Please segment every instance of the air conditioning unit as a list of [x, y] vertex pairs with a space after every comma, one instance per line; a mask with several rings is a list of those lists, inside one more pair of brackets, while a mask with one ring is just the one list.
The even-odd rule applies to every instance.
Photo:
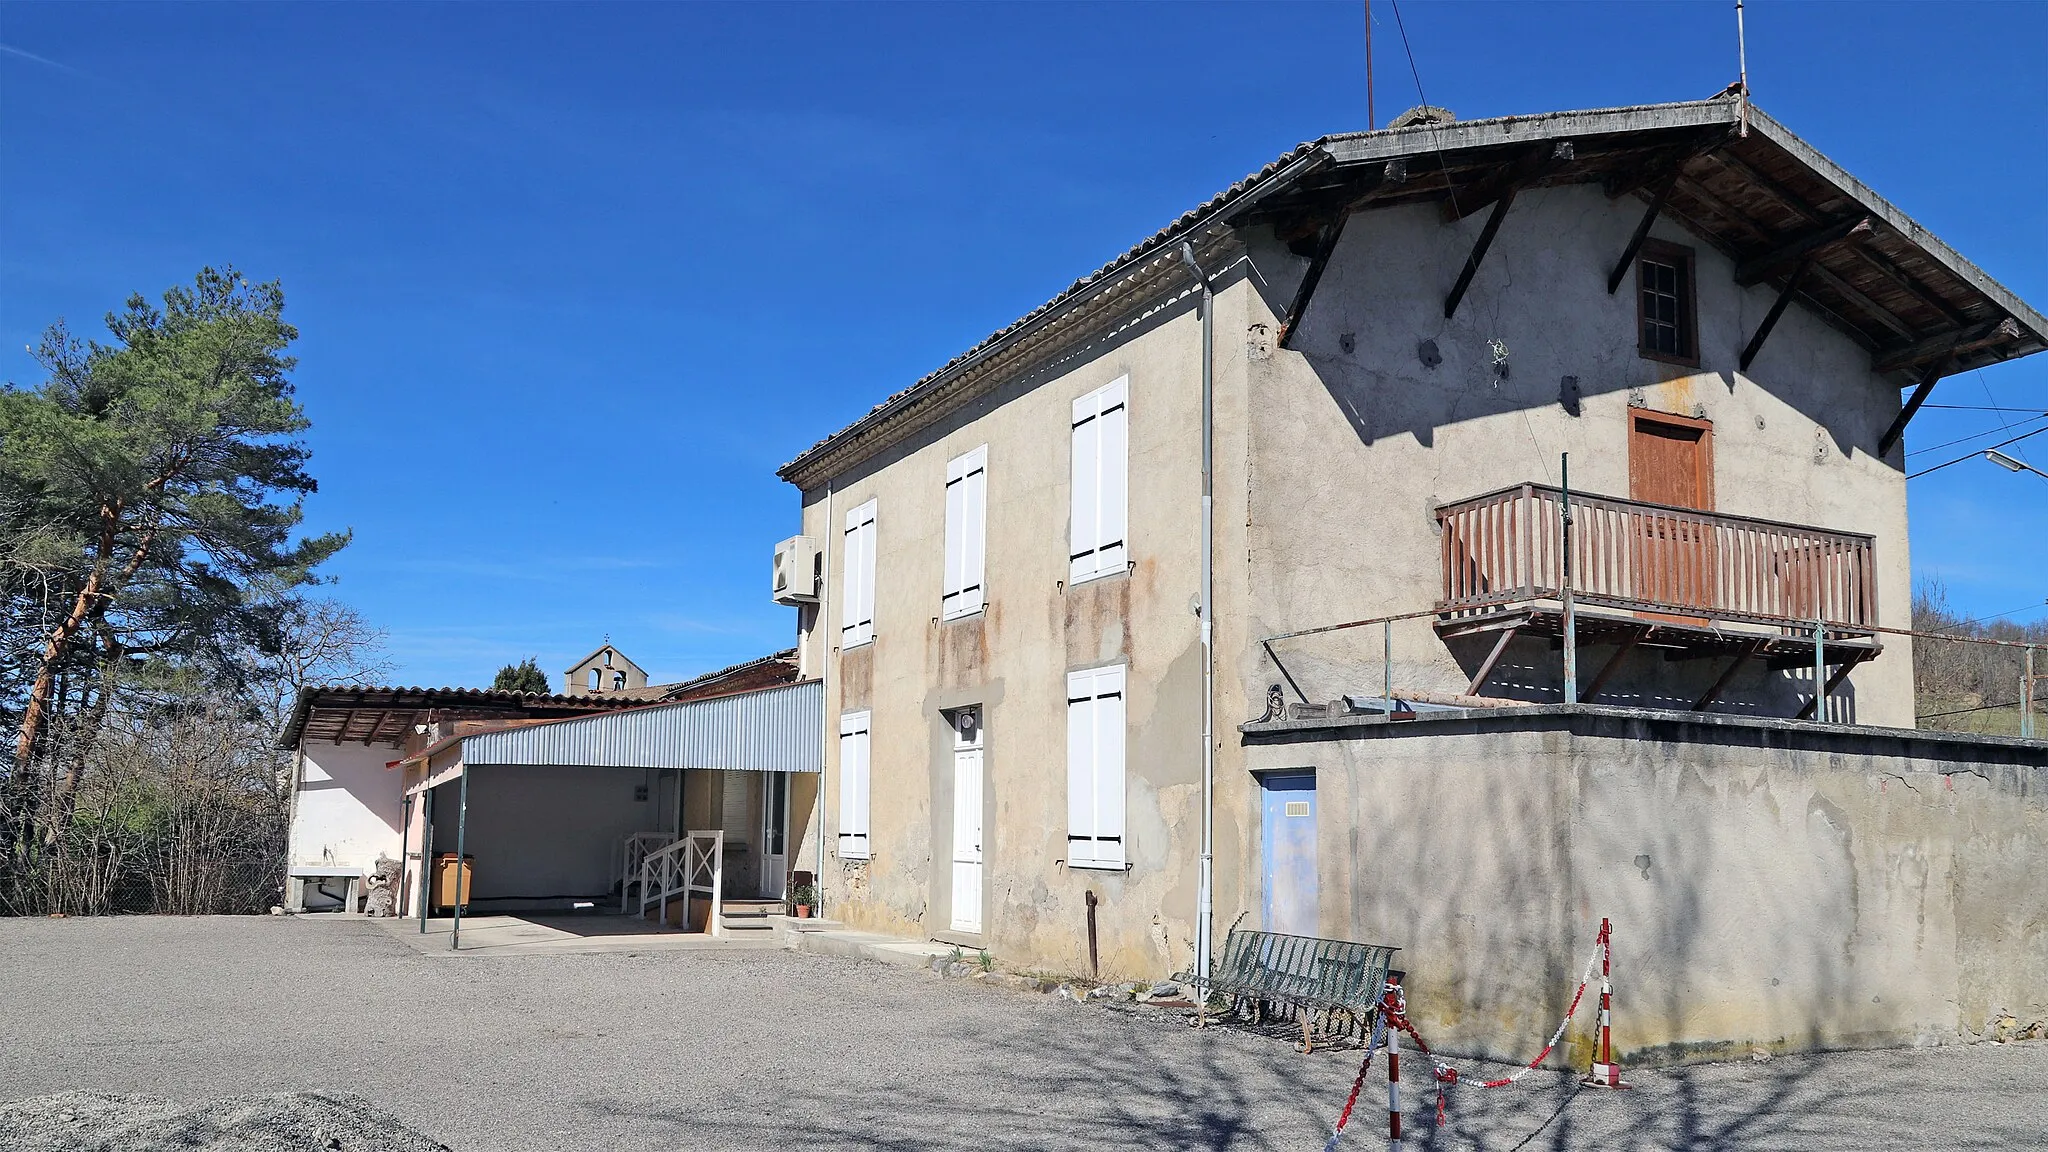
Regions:
[[816, 543], [811, 537], [799, 535], [783, 541], [774, 550], [772, 599], [777, 603], [791, 605], [818, 602], [821, 556]]

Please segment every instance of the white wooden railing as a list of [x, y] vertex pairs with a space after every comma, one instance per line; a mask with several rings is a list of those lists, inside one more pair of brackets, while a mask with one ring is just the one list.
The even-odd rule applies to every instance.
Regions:
[[620, 899], [619, 911], [621, 915], [628, 913], [635, 884], [640, 878], [642, 864], [648, 855], [672, 843], [673, 832], [638, 832], [621, 839], [615, 862], [619, 881]]
[[685, 921], [688, 917], [688, 898], [700, 895], [708, 897], [710, 903], [707, 930], [713, 937], [722, 937], [722, 866], [724, 831], [690, 831], [680, 839], [646, 855], [641, 862], [639, 882], [639, 912], [658, 906], [661, 923], [666, 923], [666, 905], [673, 896], [685, 899]]

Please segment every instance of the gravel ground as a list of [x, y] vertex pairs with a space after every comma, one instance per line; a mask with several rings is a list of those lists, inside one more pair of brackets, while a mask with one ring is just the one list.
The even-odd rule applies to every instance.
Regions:
[[[1356, 1070], [1356, 1051], [1296, 1055], [1284, 1042], [1221, 1028], [1197, 1034], [1164, 1009], [1106, 1007], [986, 988], [880, 964], [787, 953], [634, 953], [453, 958], [418, 954], [376, 923], [292, 918], [0, 921], [0, 1083], [9, 1097], [143, 1093], [200, 1108], [214, 1125], [241, 1114], [299, 1119], [323, 1107], [374, 1119], [339, 1093], [355, 1094], [457, 1152], [640, 1148], [1319, 1149]], [[2048, 1146], [2048, 1041], [1863, 1053], [1632, 1073], [1634, 1092], [1580, 1091], [1567, 1074], [1537, 1073], [1513, 1090], [1458, 1090], [1441, 1128], [1427, 1099], [1408, 1098], [1409, 1149], [1727, 1149], [2016, 1148]], [[0, 1106], [0, 1147], [147, 1147], [115, 1142], [32, 1145], [50, 1126], [51, 1102]], [[1376, 1067], [1343, 1146], [1377, 1146], [1384, 1137], [1384, 1081]], [[328, 1094], [325, 1103], [269, 1104], [247, 1098], [305, 1092]], [[158, 1099], [135, 1114], [162, 1123], [173, 1107]], [[265, 1149], [322, 1145], [215, 1142], [211, 1147]], [[412, 1137], [394, 1131], [387, 1148], [410, 1149]]]

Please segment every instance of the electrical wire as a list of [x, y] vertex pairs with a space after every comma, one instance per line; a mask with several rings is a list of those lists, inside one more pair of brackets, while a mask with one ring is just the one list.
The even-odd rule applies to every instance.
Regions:
[[[1990, 404], [1995, 407], [1998, 403], [1990, 388], [1988, 381], [1984, 378], [1981, 368], [1972, 370], [1983, 389]], [[2043, 484], [2048, 484], [2048, 474], [2044, 474], [2038, 469], [2034, 469], [2036, 478], [2042, 480]], [[2024, 463], [2032, 467], [2032, 461], [2028, 460], [2023, 452], [2016, 450], [2015, 455]], [[2002, 425], [2006, 423], [2002, 414], [1999, 418]]]
[[1935, 719], [2009, 708], [2018, 708], [2022, 702], [2017, 700], [1999, 704], [1989, 704], [1971, 708], [1959, 709], [1929, 714], [1920, 714], [1916, 716], [1917, 720]]
[[1432, 149], [1439, 161], [1440, 169], [1445, 179], [1447, 194], [1453, 210], [1461, 219], [1464, 215], [1457, 203], [1455, 184], [1448, 171], [1448, 166], [1438, 139], [1436, 119], [1427, 115], [1432, 106], [1427, 98], [1405, 26], [1398, 0], [1390, 0], [1396, 19], [1403, 46], [1417, 90], [1419, 100], [1425, 113]]
[[1974, 459], [1991, 450], [2005, 447], [2048, 431], [2048, 427], [2044, 427], [1987, 447], [1910, 474], [1906, 478], [1911, 480], [1968, 460]]
[[1925, 403], [1921, 405], [1922, 409], [1934, 410], [1981, 411], [2013, 413], [2022, 413], [2048, 416], [2048, 412], [2035, 408]]
[[[1909, 450], [1908, 456], [1923, 454], [2002, 432], [2010, 433], [2015, 427], [2008, 424], [1995, 429], [1988, 429], [1939, 444]], [[2048, 412], [2031, 419], [2021, 421], [2017, 427], [2023, 428], [2030, 424], [2048, 421]]]
[[1962, 625], [1989, 623], [2018, 613], [2038, 610], [2048, 605], [2048, 600], [2043, 600], [2030, 603], [2014, 609], [1995, 614], [1971, 617], [1958, 621]]

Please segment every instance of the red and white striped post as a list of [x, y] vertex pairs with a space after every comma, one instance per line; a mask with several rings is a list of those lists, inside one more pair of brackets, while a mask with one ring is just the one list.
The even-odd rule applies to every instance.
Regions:
[[1390, 970], [1385, 983], [1381, 1003], [1381, 1011], [1385, 1020], [1387, 1040], [1389, 1096], [1388, 1124], [1390, 1146], [1398, 1146], [1402, 1139], [1402, 1114], [1399, 1089], [1400, 1033], [1405, 1024], [1405, 994], [1400, 983], [1406, 973]]
[[1603, 917], [1598, 940], [1601, 951], [1601, 984], [1597, 1059], [1593, 1063], [1584, 1083], [1618, 1089], [1630, 1086], [1621, 1082], [1619, 1066], [1613, 1061], [1611, 1039], [1611, 921]]

